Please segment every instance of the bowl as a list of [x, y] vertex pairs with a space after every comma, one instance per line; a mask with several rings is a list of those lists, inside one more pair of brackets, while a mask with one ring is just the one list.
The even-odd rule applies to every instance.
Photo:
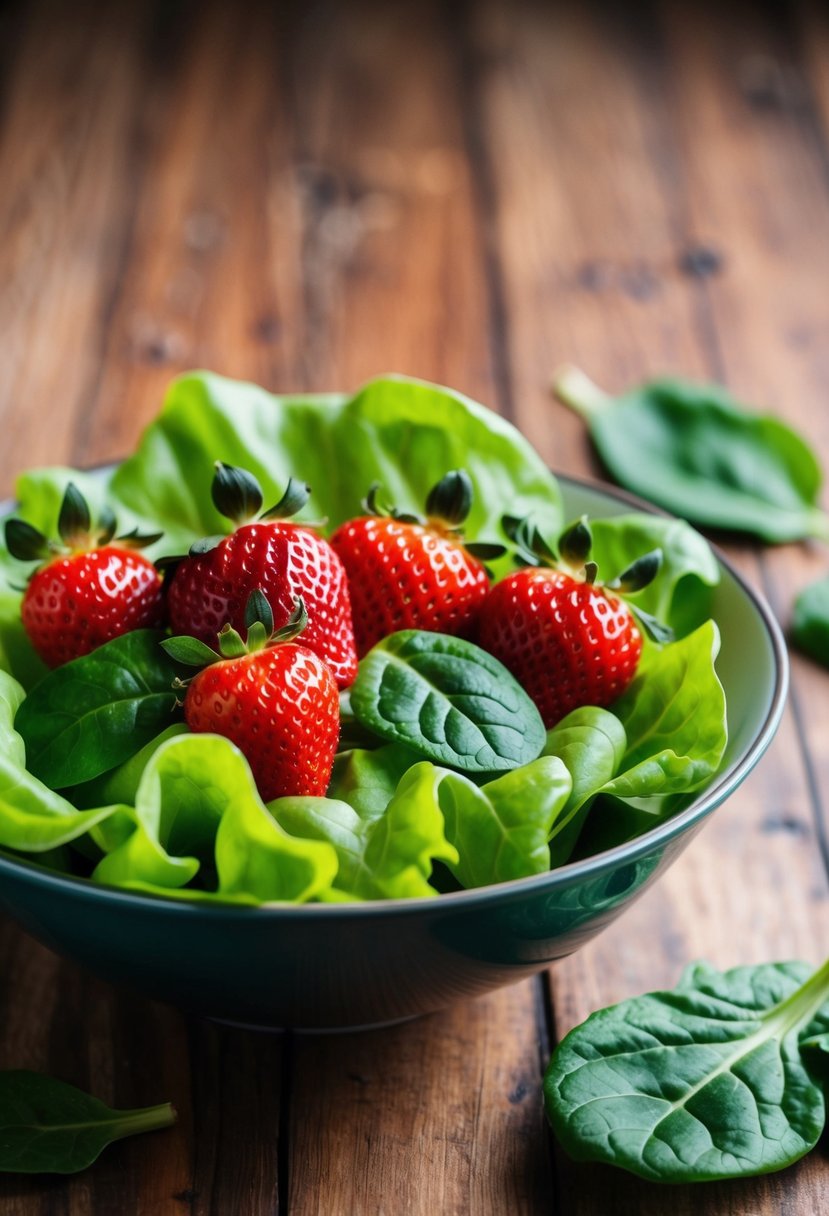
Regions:
[[[204, 906], [131, 893], [52, 873], [36, 865], [0, 856], [0, 906], [49, 948], [112, 982], [210, 1018], [257, 1028], [348, 1029], [386, 1024], [426, 1013], [531, 975], [588, 942], [650, 886], [688, 844], [710, 814], [744, 780], [772, 740], [782, 712], [788, 680], [788, 662], [780, 630], [763, 600], [719, 554], [722, 578], [714, 593], [713, 613], [723, 636], [718, 671], [726, 692], [730, 738], [723, 766], [713, 783], [670, 820], [631, 842], [538, 876], [426, 899], [340, 905], [236, 907]], [[639, 500], [611, 488], [560, 477], [568, 515], [612, 515], [635, 509], [658, 513]]]

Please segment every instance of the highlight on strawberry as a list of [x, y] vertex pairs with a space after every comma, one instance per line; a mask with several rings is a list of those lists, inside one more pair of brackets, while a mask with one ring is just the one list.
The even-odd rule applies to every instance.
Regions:
[[161, 577], [152, 562], [138, 551], [160, 539], [161, 533], [140, 536], [136, 530], [116, 537], [116, 521], [113, 513], [105, 508], [94, 528], [88, 504], [74, 482], [67, 484], [58, 515], [58, 541], [46, 537], [41, 531], [19, 518], [6, 520], [5, 535], [7, 551], [19, 561], [40, 563], [28, 579], [21, 605], [22, 622], [28, 637], [42, 660], [52, 668], [87, 654], [112, 639], [137, 629], [158, 627], [163, 621], [164, 609]]
[[484, 563], [505, 554], [504, 545], [466, 542], [462, 531], [473, 502], [473, 484], [465, 469], [449, 471], [431, 490], [426, 501], [425, 516], [407, 512], [380, 502], [381, 485], [375, 482], [362, 504], [365, 514], [342, 525], [331, 538], [331, 544], [344, 565], [349, 578], [357, 652], [361, 658], [382, 638], [403, 629], [418, 629], [466, 637], [473, 631], [491, 581]]
[[635, 594], [653, 581], [662, 563], [662, 552], [657, 548], [634, 561], [621, 575], [605, 583], [597, 582], [597, 564], [589, 559], [593, 542], [586, 516], [573, 523], [560, 537], [557, 552], [550, 547], [530, 520], [504, 516], [504, 530], [517, 547], [516, 559], [524, 567], [508, 576], [492, 588], [480, 614], [479, 643], [512, 672], [536, 704], [548, 729], [573, 710], [585, 706], [607, 707], [625, 691], [636, 673], [643, 646], [640, 624], [657, 642], [671, 641], [671, 630], [620, 597]]
[[310, 625], [303, 598], [296, 599], [289, 621], [275, 630], [272, 609], [262, 589], [257, 587], [248, 598], [245, 613], [246, 640], [229, 622], [218, 632], [218, 651], [192, 637], [182, 636], [161, 641], [161, 646], [176, 661], [203, 669], [189, 681], [177, 681], [175, 687], [186, 690], [183, 702], [184, 718], [191, 732], [220, 734], [235, 744], [247, 759], [263, 802], [283, 796], [324, 796], [329, 783], [339, 735], [339, 692], [330, 666], [298, 639]]
[[278, 628], [290, 621], [297, 599], [303, 599], [308, 619], [302, 643], [331, 666], [339, 688], [348, 686], [356, 677], [357, 665], [348, 582], [341, 561], [329, 543], [309, 524], [293, 522], [291, 518], [307, 504], [311, 490], [307, 484], [291, 477], [280, 501], [263, 512], [264, 496], [258, 480], [248, 471], [217, 461], [211, 494], [217, 510], [235, 525], [229, 536], [212, 536], [196, 542], [187, 557], [176, 559], [167, 592], [169, 619], [174, 632], [189, 635], [209, 645], [227, 622], [238, 632], [245, 628], [246, 608], [252, 591], [262, 589]]

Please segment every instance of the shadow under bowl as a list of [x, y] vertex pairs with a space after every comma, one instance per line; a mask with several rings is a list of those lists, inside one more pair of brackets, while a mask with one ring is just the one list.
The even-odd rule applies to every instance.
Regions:
[[[39, 941], [108, 980], [210, 1018], [264, 1028], [351, 1029], [403, 1020], [519, 980], [568, 955], [595, 936], [659, 877], [691, 840], [711, 812], [743, 781], [770, 743], [781, 717], [788, 681], [788, 662], [780, 629], [763, 601], [720, 556], [722, 578], [713, 595], [713, 612], [723, 639], [717, 668], [727, 696], [729, 742], [721, 773], [688, 807], [652, 831], [628, 843], [542, 875], [430, 899], [337, 905], [239, 907], [202, 906], [137, 894], [55, 874], [32, 864], [0, 856], [0, 905]], [[568, 517], [585, 513], [598, 517], [654, 508], [614, 489], [560, 477]]]

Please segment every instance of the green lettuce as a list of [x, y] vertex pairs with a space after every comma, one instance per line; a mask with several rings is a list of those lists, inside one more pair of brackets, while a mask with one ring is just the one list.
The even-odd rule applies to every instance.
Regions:
[[280, 799], [270, 804], [271, 811], [282, 826], [300, 835], [313, 834], [316, 838], [330, 841], [337, 851], [340, 867], [334, 892], [342, 898], [360, 899], [434, 897], [437, 893], [428, 881], [436, 859], [451, 864], [458, 862], [458, 852], [446, 839], [443, 817], [438, 806], [436, 790], [442, 772], [429, 762], [419, 762], [404, 773], [385, 811], [380, 817], [365, 821], [348, 804], [327, 799]]
[[[34, 470], [21, 476], [16, 485], [17, 513], [48, 535], [55, 535], [59, 508], [68, 480], [77, 483], [96, 517], [106, 503], [116, 512], [120, 530], [164, 531], [163, 539], [146, 551], [151, 558], [184, 552], [196, 538], [227, 532], [231, 524], [217, 512], [209, 492], [216, 459], [247, 468], [259, 478], [268, 499], [278, 500], [291, 474], [310, 482], [314, 495], [300, 518], [326, 518], [331, 529], [359, 512], [361, 500], [374, 480], [382, 482], [387, 499], [410, 509], [421, 509], [430, 488], [451, 468], [464, 467], [473, 479], [474, 499], [466, 530], [470, 537], [500, 537], [500, 516], [505, 509], [532, 515], [549, 534], [557, 536], [562, 524], [561, 494], [556, 480], [527, 440], [512, 425], [488, 409], [449, 389], [402, 376], [373, 379], [354, 395], [332, 394], [275, 396], [254, 385], [199, 371], [174, 380], [157, 419], [146, 429], [135, 454], [111, 473], [92, 474], [61, 467]], [[20, 627], [20, 590], [31, 568], [10, 558], [0, 538], [0, 665], [30, 689], [46, 672]]]
[[[683, 640], [662, 650], [649, 646], [640, 674], [625, 697], [609, 709], [579, 709], [547, 734], [542, 757], [499, 776], [485, 771], [468, 776], [424, 759], [415, 749], [351, 731], [362, 744], [338, 755], [327, 798], [282, 798], [264, 806], [244, 757], [227, 740], [171, 727], [126, 758], [74, 787], [71, 802], [26, 771], [25, 748], [14, 719], [24, 696], [46, 673], [21, 629], [20, 588], [29, 570], [0, 549], [0, 847], [71, 867], [97, 881], [182, 899], [244, 903], [331, 901], [435, 896], [436, 866], [463, 886], [486, 885], [542, 872], [590, 846], [604, 847], [662, 820], [716, 772], [725, 748], [725, 703], [714, 669], [718, 638], [714, 623], [702, 624], [718, 572], [711, 550], [685, 523], [646, 516], [629, 515], [593, 523], [595, 556], [608, 576], [657, 544], [666, 556], [660, 578], [637, 598], [643, 609], [669, 620]], [[257, 387], [198, 372], [173, 382], [159, 418], [147, 429], [136, 454], [112, 473], [83, 474], [67, 469], [36, 470], [19, 478], [19, 513], [46, 533], [53, 533], [66, 482], [74, 479], [98, 514], [105, 504], [115, 508], [122, 531], [137, 526], [166, 532], [150, 556], [181, 552], [197, 537], [227, 530], [211, 501], [210, 486], [215, 459], [249, 468], [276, 499], [292, 473], [308, 480], [315, 491], [305, 514], [335, 526], [360, 510], [360, 499], [371, 482], [382, 481], [386, 497], [409, 509], [420, 507], [429, 488], [451, 467], [467, 468], [476, 491], [468, 535], [497, 540], [501, 513], [531, 514], [543, 533], [557, 536], [563, 521], [557, 483], [525, 439], [502, 419], [456, 393], [419, 381], [393, 377], [372, 381], [355, 395], [274, 396]]]
[[420, 509], [429, 489], [451, 468], [464, 467], [473, 481], [474, 499], [467, 526], [469, 536], [497, 534], [504, 507], [533, 514], [555, 533], [562, 521], [559, 486], [534, 449], [508, 422], [462, 395], [426, 382], [400, 377], [374, 379], [354, 395], [275, 396], [258, 387], [204, 372], [181, 377], [172, 384], [159, 417], [146, 431], [135, 455], [117, 469], [110, 486], [110, 499], [147, 524], [165, 529], [167, 546], [181, 548], [197, 537], [227, 531], [228, 523], [215, 509], [209, 490], [216, 459], [247, 468], [259, 478], [267, 499], [278, 499], [290, 475], [299, 476], [312, 486], [313, 494], [305, 513], [310, 518], [326, 517], [331, 528], [360, 512], [360, 501], [373, 481], [381, 481], [387, 498], [411, 509]]
[[601, 578], [610, 578], [625, 570], [641, 555], [659, 547], [662, 552], [662, 563], [657, 577], [646, 587], [632, 597], [632, 603], [671, 627], [680, 638], [697, 628], [711, 615], [713, 588], [719, 583], [720, 575], [718, 563], [708, 541], [682, 520], [641, 513], [625, 513], [614, 518], [590, 520], [593, 541], [591, 557], [598, 563]]

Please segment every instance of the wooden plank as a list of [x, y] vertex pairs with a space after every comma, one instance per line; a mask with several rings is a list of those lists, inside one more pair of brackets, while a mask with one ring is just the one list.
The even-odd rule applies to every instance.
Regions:
[[[171, 16], [127, 6], [69, 23], [44, 4], [20, 21], [22, 43], [8, 84], [0, 160], [6, 184], [0, 210], [3, 329], [13, 341], [0, 386], [0, 417], [14, 422], [0, 456], [0, 478], [35, 460], [106, 458], [130, 447], [173, 372], [199, 362], [280, 387], [344, 387], [389, 367], [445, 380], [483, 399], [514, 405], [524, 428], [552, 463], [582, 472], [592, 467], [579, 422], [550, 403], [545, 383], [559, 358], [577, 359], [613, 388], [656, 369], [722, 375], [754, 399], [821, 403], [825, 306], [818, 287], [826, 220], [817, 138], [796, 106], [771, 115], [741, 102], [728, 68], [758, 50], [779, 62], [781, 30], [719, 13], [708, 34], [680, 10], [666, 9], [663, 46], [632, 20], [529, 7], [508, 15], [491, 5], [446, 29], [433, 7], [298, 13], [289, 18], [258, 7], [241, 23], [216, 4]], [[89, 1175], [69, 1183], [2, 1179], [0, 1201], [10, 1213], [116, 1211], [127, 1193], [139, 1211], [277, 1211], [280, 1188], [301, 1211], [537, 1211], [553, 1197], [537, 1102], [544, 1027], [533, 982], [406, 1027], [340, 1040], [280, 1041], [186, 1023], [176, 1013], [111, 992], [8, 929], [0, 939], [0, 973], [17, 981], [2, 992], [2, 1063], [51, 1068], [123, 1105], [173, 1096], [183, 1113], [179, 1130], [117, 1146]], [[798, 734], [817, 782], [825, 776], [821, 675], [796, 668], [801, 727], [788, 717], [772, 759], [719, 814], [663, 883], [596, 944], [554, 970], [552, 997], [559, 1032], [609, 1000], [674, 980], [683, 960], [702, 953], [723, 964], [793, 953], [816, 959], [826, 950], [826, 892]], [[815, 1159], [780, 1178], [744, 1187], [671, 1192], [678, 1211], [819, 1211], [826, 1198], [825, 1165]], [[665, 1193], [560, 1161], [562, 1211], [662, 1212]], [[749, 549], [737, 558], [779, 601], [823, 559], [787, 550], [760, 567]], [[811, 80], [819, 97], [826, 77], [825, 28], [813, 12], [807, 25]], [[284, 1061], [293, 1076], [290, 1104], [282, 1098]], [[71, 105], [59, 84], [72, 79]], [[781, 164], [789, 186], [777, 194]]]
[[[118, 301], [145, 266], [147, 250], [133, 233], [133, 211], [143, 220], [145, 198], [171, 212], [163, 196], [172, 192], [181, 131], [166, 132], [168, 95], [181, 74], [185, 91], [194, 87], [187, 70], [177, 71], [175, 31], [166, 24], [163, 10], [126, 4], [95, 12], [39, 7], [19, 23], [20, 46], [7, 87], [0, 165], [5, 177], [0, 219], [4, 283], [0, 307], [6, 341], [0, 407], [6, 438], [0, 452], [0, 479], [10, 489], [15, 471], [35, 462], [88, 462], [125, 452], [158, 405], [161, 387], [144, 381], [133, 399], [118, 398], [115, 370], [129, 379], [130, 359], [167, 380], [153, 345], [128, 344], [122, 363], [108, 353], [97, 412], [93, 411], [103, 352], [111, 350], [115, 322], [134, 315]], [[283, 1042], [186, 1021], [179, 1013], [101, 984], [32, 942], [4, 920], [0, 934], [1, 1065], [48, 1070], [123, 1108], [171, 1099], [181, 1118], [175, 1130], [116, 1145], [88, 1172], [73, 1180], [0, 1178], [0, 1206], [14, 1216], [52, 1212], [178, 1212], [277, 1211]], [[203, 183], [195, 192], [183, 239], [186, 249], [205, 255], [211, 232]], [[237, 60], [222, 60], [222, 30], [213, 21], [213, 58], [196, 53], [196, 64], [237, 74], [249, 48], [236, 46]], [[257, 129], [245, 131], [248, 154], [253, 162]], [[167, 175], [153, 172], [157, 152]], [[217, 298], [210, 314], [222, 322]], [[248, 375], [261, 374], [249, 357]], [[159, 52], [170, 37], [167, 61]], [[236, 277], [251, 276], [250, 263]], [[72, 83], [68, 105], [64, 81]]]
[[288, 1210], [302, 1216], [346, 1211], [370, 1216], [441, 1212], [451, 1216], [480, 1212], [535, 1213], [547, 1209], [551, 1201], [549, 1165], [540, 1107], [539, 1055], [543, 1036], [543, 1013], [539, 1007], [537, 1021], [528, 1015], [540, 990], [532, 980], [444, 1012], [384, 1031], [339, 1037], [307, 1038], [298, 1042], [291, 1110], [292, 1153]]
[[[489, 313], [478, 248], [479, 227], [448, 55], [431, 41], [435, 12], [395, 21], [357, 10], [320, 32], [313, 13], [292, 25], [264, 5], [239, 23], [225, 5], [207, 5], [191, 29], [186, 10], [165, 27], [165, 55], [150, 74], [131, 44], [123, 80], [108, 82], [114, 92], [135, 78], [142, 82], [141, 117], [136, 136], [137, 102], [118, 96], [110, 142], [99, 138], [97, 115], [89, 113], [84, 174], [98, 176], [113, 146], [137, 141], [139, 155], [111, 167], [114, 208], [127, 207], [116, 274], [106, 248], [92, 249], [93, 282], [107, 285], [106, 308], [81, 310], [71, 338], [81, 362], [103, 363], [97, 388], [68, 397], [63, 429], [44, 438], [41, 458], [92, 461], [116, 456], [131, 446], [174, 372], [199, 363], [284, 388], [350, 386], [372, 373], [401, 369], [445, 380], [481, 397], [494, 385], [487, 336]], [[385, 1096], [394, 1075], [393, 1100], [362, 1104], [358, 1118], [344, 1118], [338, 1102], [318, 1103], [330, 1083], [324, 1040], [292, 1044], [200, 1027], [145, 1002], [132, 1003], [87, 980], [9, 928], [4, 937], [4, 974], [20, 973], [20, 958], [29, 960], [18, 993], [74, 989], [80, 1012], [72, 1030], [105, 1022], [93, 1064], [69, 1075], [107, 1098], [117, 1066], [118, 1096], [127, 1103], [139, 1069], [148, 1092], [175, 1098], [183, 1118], [176, 1132], [118, 1147], [64, 1193], [52, 1182], [8, 1183], [0, 1194], [23, 1214], [52, 1210], [57, 1195], [69, 1195], [73, 1211], [110, 1211], [126, 1193], [139, 1211], [277, 1211], [281, 1169], [296, 1203], [336, 1212], [342, 1178], [367, 1142], [397, 1146], [385, 1161], [372, 1154], [359, 1184], [365, 1210], [381, 1210], [390, 1171], [417, 1208], [422, 1181], [405, 1149], [415, 1111], [421, 1144], [436, 1163], [430, 1189], [446, 1212], [473, 1210], [470, 1198], [509, 1197], [510, 1211], [531, 1211], [548, 1202], [550, 1178], [538, 1107], [538, 987], [528, 984], [447, 1016], [400, 1029], [361, 1037], [355, 1050]], [[26, 997], [7, 993], [4, 1015], [25, 1022], [30, 1059], [66, 1075], [66, 1050], [54, 1027], [56, 1004], [34, 1017]], [[284, 1051], [294, 1078], [289, 1150], [281, 1120]], [[99, 216], [78, 211], [70, 237], [77, 248], [93, 238]], [[38, 26], [59, 77], [63, 25]], [[6, 475], [32, 458], [23, 434], [2, 459]], [[141, 1054], [122, 1055], [145, 1023], [156, 1028]], [[36, 283], [47, 298], [62, 289], [61, 268]], [[58, 107], [58, 97], [49, 80], [39, 79], [42, 107]], [[311, 1169], [321, 1144], [333, 1153], [328, 1169]], [[21, 344], [42, 315], [20, 319]], [[52, 403], [37, 381], [32, 405]], [[19, 417], [9, 388], [0, 408]], [[55, 375], [56, 349], [40, 352]], [[33, 234], [23, 221], [19, 239], [24, 247]], [[400, 1047], [417, 1068], [400, 1067]], [[423, 71], [435, 88], [420, 92]], [[18, 1039], [6, 1041], [13, 1062]]]
[[[583, 473], [594, 467], [581, 426], [561, 413], [543, 394], [555, 361], [576, 360], [613, 389], [663, 370], [716, 377], [728, 372], [734, 386], [749, 394], [763, 385], [766, 367], [782, 389], [796, 356], [780, 337], [779, 326], [825, 315], [820, 258], [826, 195], [809, 148], [767, 148], [763, 131], [741, 102], [728, 71], [764, 32], [748, 12], [707, 14], [682, 6], [665, 14], [670, 40], [663, 48], [658, 27], [604, 10], [552, 13], [527, 4], [506, 14], [490, 4], [475, 30], [491, 162], [495, 169], [499, 240], [511, 334], [510, 357], [521, 424], [556, 467]], [[556, 1032], [561, 1035], [593, 1009], [645, 989], [674, 984], [685, 961], [703, 956], [722, 966], [793, 955], [820, 961], [827, 945], [827, 882], [795, 718], [789, 711], [768, 760], [715, 817], [668, 876], [602, 938], [553, 970], [551, 980]], [[760, 1180], [734, 1188], [671, 1188], [671, 1206], [679, 1212], [821, 1210], [829, 1194], [826, 1165], [815, 1155], [780, 1180]], [[609, 1171], [577, 1167], [558, 1157], [562, 1211], [664, 1212], [664, 1193]], [[789, 550], [785, 568], [745, 547], [730, 553], [756, 585], [767, 584], [782, 599], [798, 551]], [[793, 157], [801, 169], [773, 199], [777, 212], [787, 203], [793, 229], [784, 233], [763, 210], [773, 172], [784, 175]], [[744, 255], [748, 243], [772, 251], [748, 282]], [[773, 291], [787, 258], [804, 290], [802, 304], [793, 285]], [[727, 307], [716, 309], [711, 301], [731, 279], [732, 265], [740, 267]], [[796, 418], [787, 396], [780, 396], [776, 408]], [[829, 446], [819, 427], [815, 438], [829, 459]], [[794, 235], [799, 224], [812, 228], [819, 221], [819, 231]]]
[[[321, 38], [311, 21], [295, 31], [290, 68], [298, 154], [317, 190], [305, 203], [307, 316], [321, 330], [313, 349], [319, 366], [306, 368], [309, 383], [351, 384], [373, 373], [397, 370], [443, 381], [490, 402], [497, 386], [488, 337], [490, 320], [482, 255], [482, 218], [467, 153], [457, 65], [435, 6], [350, 5]], [[539, 1109], [539, 1038], [545, 1030], [533, 982], [395, 1029], [340, 1039], [302, 1039], [293, 1064], [290, 1116], [289, 1211], [305, 1212], [403, 1213], [532, 1212], [545, 1209], [552, 1199], [549, 1165]], [[346, 234], [355, 222], [360, 244], [330, 247], [329, 226]], [[314, 70], [323, 86], [309, 92], [302, 83]], [[367, 232], [359, 224], [363, 214], [374, 217]], [[318, 191], [329, 191], [322, 212]]]
[[0, 331], [3, 335], [0, 399], [5, 424], [3, 450], [7, 465], [0, 494], [9, 492], [14, 470], [72, 455], [75, 431], [97, 383], [100, 363], [100, 321], [118, 274], [118, 252], [130, 224], [130, 128], [142, 96], [141, 66], [131, 48], [146, 36], [147, 14], [139, 5], [113, 4], [94, 18], [83, 4], [59, 24], [49, 6], [34, 7], [14, 23], [8, 42], [16, 49], [6, 84], [0, 155], [0, 172], [4, 185], [0, 202], [0, 281]]

